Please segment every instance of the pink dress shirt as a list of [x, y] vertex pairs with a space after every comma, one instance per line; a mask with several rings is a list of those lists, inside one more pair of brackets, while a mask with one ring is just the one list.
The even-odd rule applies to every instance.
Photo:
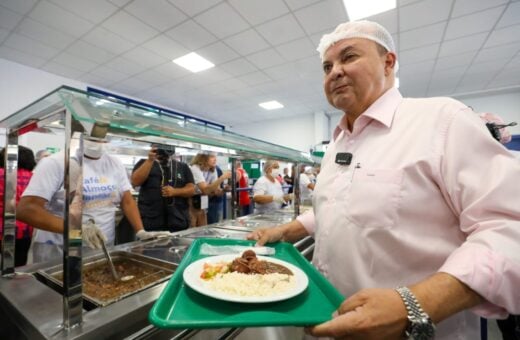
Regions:
[[[392, 88], [377, 100], [355, 121], [352, 133], [347, 128], [345, 116], [334, 131], [334, 138], [325, 154], [313, 197], [314, 210], [297, 218], [315, 239], [314, 264], [346, 297], [364, 288], [383, 287], [391, 288], [416, 283], [437, 272], [446, 272], [460, 279], [488, 301], [472, 310], [459, 313], [437, 325], [437, 339], [479, 339], [479, 315], [487, 317], [506, 317], [506, 310], [520, 314], [520, 162], [499, 143], [493, 139], [479, 117], [463, 104], [450, 98], [404, 99], [396, 88]], [[350, 167], [335, 164], [335, 155], [339, 152], [349, 152], [354, 155]]]

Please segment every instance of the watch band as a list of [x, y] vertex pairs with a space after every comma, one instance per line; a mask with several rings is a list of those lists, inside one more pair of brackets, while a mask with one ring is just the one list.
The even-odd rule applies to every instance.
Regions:
[[408, 316], [409, 324], [405, 331], [405, 336], [409, 339], [434, 339], [435, 327], [430, 317], [422, 308], [415, 296], [408, 287], [399, 287], [395, 289], [398, 292], [402, 299], [406, 308]]

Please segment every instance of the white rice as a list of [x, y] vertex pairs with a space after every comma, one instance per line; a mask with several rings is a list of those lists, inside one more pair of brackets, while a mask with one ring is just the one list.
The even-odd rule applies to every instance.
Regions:
[[263, 275], [259, 274], [245, 274], [234, 272], [229, 273], [218, 274], [212, 279], [207, 281], [207, 285], [210, 289], [230, 295], [248, 297], [257, 296], [261, 297], [266, 296], [272, 296], [281, 294], [295, 287], [295, 279], [294, 275], [281, 274], [277, 273], [267, 274]]

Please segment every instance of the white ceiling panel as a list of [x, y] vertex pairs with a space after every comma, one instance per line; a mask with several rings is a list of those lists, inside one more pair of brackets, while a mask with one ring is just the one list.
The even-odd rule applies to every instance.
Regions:
[[97, 27], [81, 38], [85, 41], [91, 44], [102, 48], [106, 50], [109, 50], [116, 54], [120, 54], [125, 52], [135, 47], [135, 44], [116, 34], [102, 27]]
[[240, 56], [222, 42], [218, 42], [213, 44], [197, 50], [198, 54], [209, 60], [216, 65], [219, 65], [239, 57]]
[[510, 3], [506, 11], [501, 18], [497, 25], [498, 28], [500, 28], [512, 25], [520, 24], [520, 1], [516, 2]]
[[242, 55], [246, 55], [268, 48], [269, 44], [253, 29], [250, 29], [225, 39], [225, 43], [237, 52]]
[[99, 64], [80, 57], [72, 55], [68, 53], [61, 53], [52, 60], [54, 62], [61, 65], [67, 66], [80, 71], [84, 72], [88, 72], [94, 69]]
[[441, 57], [459, 54], [480, 49], [485, 40], [487, 36], [487, 32], [478, 34], [457, 39], [443, 42], [439, 53], [439, 57]]
[[85, 72], [83, 72], [70, 67], [55, 63], [56, 62], [49, 62], [44, 65], [41, 69], [50, 73], [56, 74], [65, 77], [75, 79], [73, 78], [77, 78]]
[[340, 23], [347, 21], [347, 15], [344, 6], [340, 0], [327, 0], [325, 1], [321, 1], [299, 10], [294, 13], [299, 22], [302, 26], [307, 34], [314, 34], [329, 29], [333, 29]]
[[[250, 86], [252, 86], [271, 81], [271, 79], [266, 75], [262, 72], [253, 72], [239, 77], [237, 78]], [[242, 92], [247, 90], [249, 89], [242, 89], [238, 91], [235, 92]], [[251, 91], [253, 90], [248, 90]]]
[[400, 8], [399, 16], [400, 20], [400, 31], [406, 31], [420, 27], [448, 20], [453, 0], [426, 0]]
[[167, 0], [173, 4], [184, 12], [190, 16], [193, 16], [214, 6], [223, 1], [221, 0], [199, 0], [195, 1], [191, 0]]
[[399, 63], [407, 65], [407, 64], [411, 64], [424, 61], [436, 59], [440, 44], [432, 44], [434, 45], [425, 46], [420, 48], [412, 49], [401, 52], [398, 56]]
[[439, 69], [436, 67], [434, 72], [432, 73], [431, 82], [436, 82], [441, 83], [443, 80], [448, 79], [455, 79], [460, 80], [460, 79], [465, 73], [468, 67], [467, 66], [469, 65], [460, 65], [462, 66], [458, 66], [447, 69]]
[[97, 68], [88, 73], [95, 76], [99, 76], [103, 79], [111, 80], [113, 84], [114, 83], [118, 82], [124, 79], [128, 78], [128, 75], [105, 66], [101, 66]]
[[285, 0], [285, 2], [289, 7], [293, 11], [301, 8], [306, 7], [310, 5], [323, 0]]
[[146, 67], [131, 60], [125, 58], [125, 57], [120, 56], [115, 58], [104, 64], [106, 66], [110, 68], [125, 74], [129, 76], [135, 74], [140, 73], [146, 70]]
[[308, 37], [304, 37], [281, 45], [276, 47], [276, 49], [284, 59], [288, 61], [292, 61], [300, 59], [311, 56], [317, 56], [318, 54], [316, 50], [314, 45]]
[[94, 24], [54, 4], [47, 1], [41, 0], [37, 4], [29, 14], [31, 18], [56, 29], [74, 36], [75, 37], [80, 37], [94, 27]]
[[[171, 79], [175, 79], [183, 77], [189, 74], [190, 72], [183, 68], [177, 65], [170, 61], [165, 63], [154, 68], [156, 70], [162, 73]], [[175, 83], [179, 86], [182, 86], [182, 83]]]
[[258, 71], [258, 68], [257, 68], [247, 60], [244, 58], [240, 58], [218, 66], [226, 72], [233, 76], [238, 76], [253, 72]]
[[135, 17], [123, 11], [119, 11], [103, 23], [102, 26], [128, 40], [136, 44], [140, 44], [158, 34], [158, 31], [139, 20]]
[[146, 68], [151, 68], [159, 65], [169, 61], [165, 58], [158, 55], [143, 47], [137, 47], [123, 54], [122, 57], [134, 62]]
[[24, 15], [27, 13], [31, 10], [38, 0], [3, 0], [0, 2], [0, 6], [7, 8], [19, 14]]
[[504, 44], [508, 44], [513, 42], [520, 41], [520, 25], [514, 25], [503, 28], [494, 30], [490, 35], [484, 47], [485, 48], [491, 47]]
[[124, 9], [147, 24], [162, 32], [172, 27], [173, 27], [187, 19], [187, 16], [167, 1], [165, 0], [155, 0], [151, 1], [147, 0], [135, 0]]
[[244, 82], [236, 78], [231, 78], [223, 80], [219, 83], [223, 86], [223, 88], [228, 90], [229, 91], [234, 91], [242, 88], [248, 86]]
[[82, 0], [50, 0], [55, 4], [89, 21], [97, 24], [101, 22], [110, 16], [118, 10], [117, 6], [105, 0], [90, 0], [86, 1]]
[[[248, 29], [249, 26], [245, 20], [227, 3], [222, 3], [198, 15], [194, 18], [199, 24], [221, 39]], [[224, 24], [222, 18], [227, 18]]]
[[4, 45], [0, 46], [0, 58], [2, 58], [13, 61], [18, 63], [37, 68], [41, 67], [42, 65], [46, 63], [46, 59], [42, 58], [13, 49]]
[[447, 22], [443, 22], [435, 24], [426, 26], [416, 29], [400, 33], [400, 49], [401, 51], [415, 48], [441, 42], [442, 38]]
[[23, 16], [19, 14], [8, 9], [4, 7], [0, 7], [0, 27], [8, 30], [12, 30], [19, 23]]
[[412, 76], [416, 78], [427, 76], [429, 80], [429, 78], [434, 66], [434, 62], [433, 60], [429, 61], [408, 65], [402, 65], [399, 71], [400, 76], [403, 76], [403, 78], [410, 76]]
[[270, 67], [281, 64], [286, 62], [275, 49], [268, 49], [267, 50], [261, 51], [253, 54], [246, 57], [252, 64], [261, 69]]
[[170, 60], [176, 59], [190, 52], [178, 43], [168, 37], [164, 35], [160, 35], [144, 43], [143, 46], [149, 50], [157, 54]]
[[167, 35], [184, 46], [189, 49], [194, 50], [207, 45], [216, 41], [216, 37], [201, 26], [192, 20], [189, 20], [166, 32]]
[[482, 32], [487, 32], [492, 29], [503, 12], [506, 6], [501, 6], [489, 10], [478, 12], [473, 14], [450, 20], [445, 35], [445, 39], [449, 40]]
[[164, 84], [172, 80], [172, 79], [165, 74], [155, 69], [151, 69], [136, 75], [135, 78], [139, 79], [146, 83], [148, 83], [150, 88], [153, 87], [163, 84]]
[[115, 57], [115, 54], [111, 53], [93, 45], [81, 40], [79, 40], [69, 46], [66, 51], [71, 54], [96, 62], [100, 64], [104, 63]]
[[52, 47], [47, 46], [36, 41], [21, 35], [13, 33], [5, 40], [3, 44], [8, 47], [10, 47], [24, 53], [36, 56], [41, 58], [48, 59], [52, 58], [58, 54], [59, 50]]
[[462, 93], [478, 91], [485, 89], [487, 84], [491, 81], [494, 75], [491, 73], [482, 73], [480, 74], [472, 75], [468, 75], [464, 77], [455, 90], [455, 93]]
[[505, 4], [509, 1], [507, 0], [456, 0], [453, 8], [452, 17], [454, 18], [465, 15], [480, 11], [487, 9]]
[[520, 42], [506, 45], [502, 45], [491, 48], [481, 50], [474, 61], [476, 63], [501, 59], [501, 58], [510, 59], [517, 54], [520, 50]]
[[25, 18], [16, 29], [16, 32], [20, 34], [28, 37], [34, 40], [41, 42], [46, 45], [59, 49], [62, 49], [66, 47], [76, 40], [74, 37], [49, 27], [29, 18]]
[[367, 20], [373, 21], [378, 23], [387, 29], [390, 34], [394, 34], [398, 32], [398, 11], [399, 10], [396, 9], [388, 11], [367, 18]]
[[483, 73], [491, 73], [496, 74], [500, 72], [504, 67], [510, 59], [501, 59], [497, 60], [478, 63], [474, 63], [467, 69], [466, 74], [467, 75], [473, 75]]
[[79, 77], [78, 80], [79, 80], [86, 83], [90, 85], [98, 86], [106, 88], [108, 88], [113, 82], [112, 80], [103, 78], [101, 76], [97, 75], [93, 75], [89, 73], [88, 74], [84, 74]]
[[424, 1], [425, 0], [397, 0], [397, 1], [400, 7], [401, 6], [405, 6], [409, 5], [413, 3]]
[[263, 24], [256, 27], [257, 31], [270, 43], [273, 45], [277, 45], [283, 43], [296, 39], [303, 37], [305, 33], [297, 22], [292, 14], [290, 14], [279, 18]]
[[289, 12], [288, 8], [285, 4], [283, 0], [271, 0], [253, 1], [233, 0], [229, 0], [229, 3], [253, 26], [264, 22], [283, 15]]
[[441, 57], [437, 59], [436, 67], [436, 71], [441, 70], [462, 66], [466, 67], [469, 66], [473, 59], [477, 53], [476, 49], [475, 51], [472, 51], [455, 55], [451, 55], [446, 57]]
[[10, 32], [10, 31], [6, 29], [0, 28], [0, 44], [6, 39]]

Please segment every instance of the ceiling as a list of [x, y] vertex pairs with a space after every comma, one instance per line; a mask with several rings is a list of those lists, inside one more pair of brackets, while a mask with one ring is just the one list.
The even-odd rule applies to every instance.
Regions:
[[[340, 0], [87, 0], [0, 0], [0, 57], [72, 79], [227, 125], [237, 125], [322, 111], [329, 112], [335, 111], [325, 100], [322, 89], [322, 73], [319, 58], [315, 49], [322, 35], [329, 32], [339, 23], [347, 21], [347, 15]], [[493, 0], [398, 0], [398, 9], [368, 18], [382, 24], [393, 34], [398, 50], [400, 89], [405, 96], [429, 96], [462, 94], [469, 92], [511, 88], [520, 85], [520, 1]], [[170, 61], [191, 51], [196, 52], [216, 64], [214, 68], [193, 75]], [[267, 111], [259, 107], [258, 103], [276, 99], [284, 105], [283, 109]]]

